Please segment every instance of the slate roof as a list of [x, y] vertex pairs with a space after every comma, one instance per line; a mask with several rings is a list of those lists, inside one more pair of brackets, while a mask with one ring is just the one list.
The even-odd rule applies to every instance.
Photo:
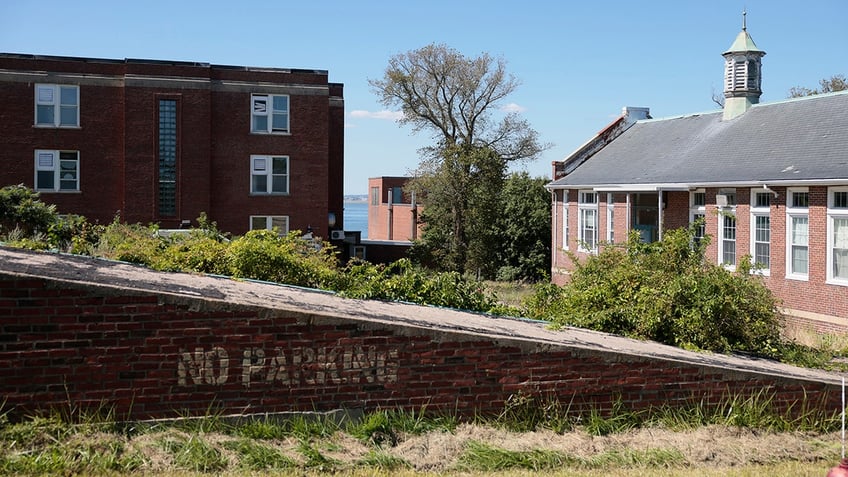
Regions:
[[767, 183], [772, 184], [811, 181], [848, 181], [848, 91], [756, 105], [743, 114], [731, 120], [723, 121], [721, 111], [662, 119], [639, 121], [565, 177], [549, 184], [549, 188], [665, 185], [689, 186], [749, 183], [754, 184]]

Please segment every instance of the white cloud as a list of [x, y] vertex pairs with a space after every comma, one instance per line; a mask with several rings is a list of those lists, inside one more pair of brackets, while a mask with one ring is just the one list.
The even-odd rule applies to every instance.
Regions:
[[520, 113], [525, 112], [527, 108], [524, 107], [515, 103], [509, 103], [502, 107], [501, 110], [508, 113]]
[[403, 113], [399, 111], [391, 111], [385, 110], [374, 112], [369, 111], [365, 110], [353, 110], [350, 114], [351, 117], [358, 118], [365, 118], [387, 120], [397, 121], [403, 118]]

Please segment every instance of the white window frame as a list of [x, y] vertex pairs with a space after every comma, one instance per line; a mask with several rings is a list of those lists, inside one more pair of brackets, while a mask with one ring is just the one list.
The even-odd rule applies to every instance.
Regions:
[[[250, 160], [250, 187], [251, 195], [289, 195], [290, 191], [291, 164], [289, 156], [281, 155], [251, 155]], [[273, 165], [275, 160], [285, 160], [286, 166], [286, 174], [273, 174]], [[276, 191], [273, 189], [275, 177], [285, 177], [285, 191]], [[265, 177], [265, 191], [257, 190], [255, 180], [261, 180], [260, 177]]]
[[[252, 215], [249, 218], [249, 230], [273, 230], [274, 222], [284, 221], [284, 227], [278, 228], [278, 235], [283, 236], [289, 234], [290, 221], [289, 216], [274, 216]], [[254, 227], [254, 221], [258, 221], [262, 219], [266, 220], [264, 227]]]
[[[807, 281], [809, 276], [809, 270], [810, 266], [809, 255], [810, 250], [809, 241], [809, 203], [803, 207], [797, 207], [793, 205], [794, 193], [809, 193], [808, 187], [797, 187], [795, 188], [787, 188], [786, 221], [786, 278], [796, 280]], [[793, 249], [795, 245], [793, 242], [793, 219], [805, 218], [807, 221], [807, 232], [806, 243], [797, 245], [806, 247], [807, 253], [807, 270], [804, 274], [793, 270]]]
[[563, 194], [563, 242], [562, 246], [563, 250], [569, 250], [569, 212], [568, 191], [564, 189]]
[[[80, 191], [80, 170], [79, 151], [53, 150], [35, 150], [34, 161], [34, 190], [41, 192], [71, 193]], [[53, 173], [53, 186], [51, 188], [40, 186], [39, 179], [39, 173], [51, 172]], [[63, 164], [73, 163], [74, 167], [73, 171], [68, 170], [65, 177], [62, 177], [62, 168]], [[74, 187], [63, 187], [63, 183], [67, 184], [72, 181]], [[71, 154], [75, 156], [73, 159], [66, 157]]]
[[[59, 128], [80, 128], [80, 113], [79, 86], [75, 85], [45, 84], [35, 84], [34, 89], [34, 126], [38, 127]], [[43, 108], [52, 109], [53, 120], [49, 122], [45, 121], [39, 121], [39, 107]], [[74, 123], [62, 123], [62, 110], [74, 109]], [[62, 102], [63, 92], [73, 90], [73, 104]]]
[[[834, 272], [835, 264], [835, 259], [834, 252], [836, 247], [835, 226], [834, 221], [838, 219], [843, 220], [848, 220], [848, 207], [837, 207], [834, 200], [836, 192], [848, 194], [848, 187], [828, 187], [827, 225], [827, 274], [826, 283], [835, 285], [848, 286], [848, 277], [836, 277]], [[845, 245], [846, 237], [840, 237], [839, 241], [839, 245]], [[840, 249], [844, 248], [848, 247], [840, 247]]]
[[[752, 189], [750, 201], [750, 252], [752, 263], [756, 267], [755, 272], [765, 276], [770, 276], [771, 252], [771, 240], [772, 230], [770, 216], [770, 208], [773, 197], [773, 193], [759, 189]], [[761, 268], [756, 268], [758, 263], [757, 260], [756, 245], [759, 243], [767, 243], [769, 252], [769, 262], [768, 266]], [[757, 235], [757, 218], [767, 217], [769, 223], [768, 234], [768, 242], [759, 241]], [[769, 200], [769, 206], [758, 206], [758, 198], [759, 194], [764, 194]]]
[[[729, 270], [735, 270], [739, 259], [738, 240], [738, 218], [736, 215], [737, 193], [735, 189], [721, 189], [718, 194], [727, 196], [727, 205], [718, 208], [719, 214], [718, 227], [718, 247], [717, 262]], [[734, 259], [732, 263], [724, 262], [726, 247], [731, 241], [734, 246]], [[734, 228], [733, 226], [734, 235], [732, 239], [727, 237], [726, 232], [725, 221], [732, 218], [734, 222]]]
[[[692, 224], [699, 218], [706, 219], [706, 194], [705, 189], [697, 189], [690, 191], [689, 198], [690, 209], [689, 212], [689, 223]], [[700, 240], [704, 238], [706, 234], [706, 225], [705, 222], [699, 230], [700, 235], [695, 235], [695, 240]], [[701, 194], [704, 198], [703, 203], [697, 205], [695, 200], [696, 194]]]
[[614, 229], [614, 212], [615, 206], [613, 193], [607, 193], [606, 208], [606, 216], [607, 224], [606, 237], [606, 241], [610, 243], [614, 243], [615, 232]]
[[[252, 134], [275, 134], [286, 135], [290, 134], [290, 118], [291, 104], [289, 95], [259, 94], [251, 94], [251, 110], [250, 129]], [[278, 110], [274, 109], [274, 98], [285, 98], [286, 102], [286, 108]], [[274, 115], [284, 115], [285, 127], [274, 127]], [[258, 127], [256, 123], [258, 118], [264, 118], [265, 128]]]
[[[589, 190], [581, 190], [578, 194], [578, 251], [590, 253], [596, 253], [598, 249], [598, 195], [595, 191]], [[591, 229], [588, 228], [586, 218], [591, 213], [592, 220]], [[584, 237], [587, 232], [592, 232], [591, 242], [587, 242]], [[592, 201], [588, 201], [591, 197]]]

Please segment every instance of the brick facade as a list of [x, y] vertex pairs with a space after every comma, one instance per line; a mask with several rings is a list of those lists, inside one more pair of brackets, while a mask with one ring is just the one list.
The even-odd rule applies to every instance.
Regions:
[[385, 408], [445, 410], [467, 417], [500, 412], [508, 398], [518, 392], [560, 399], [576, 412], [590, 408], [608, 410], [618, 398], [629, 409], [700, 402], [714, 403], [727, 396], [767, 393], [779, 407], [799, 409], [799, 400], [806, 398], [807, 405], [836, 407], [839, 397], [837, 375], [742, 358], [690, 353], [680, 349], [580, 330], [551, 331], [542, 324], [404, 304], [350, 300], [300, 289], [211, 277], [153, 272], [126, 264], [0, 248], [0, 388], [4, 409], [13, 418], [52, 408], [113, 407], [118, 418], [150, 418], [206, 414], [211, 409], [226, 414]]
[[[329, 82], [327, 71], [220, 66], [200, 63], [141, 60], [115, 60], [0, 54], [0, 135], [2, 139], [0, 183], [34, 186], [34, 150], [71, 150], [79, 152], [79, 191], [41, 191], [42, 200], [57, 205], [59, 212], [81, 214], [93, 221], [110, 222], [117, 212], [126, 222], [159, 223], [162, 228], [176, 228], [205, 212], [224, 231], [242, 235], [250, 227], [249, 216], [288, 216], [290, 230], [311, 228], [320, 236], [329, 237], [328, 217], [334, 214], [337, 225], [343, 223], [343, 85]], [[159, 214], [159, 194], [158, 105], [160, 99], [177, 101], [176, 214]], [[77, 85], [79, 93], [79, 124], [75, 127], [34, 127], [35, 84]], [[251, 194], [251, 154], [289, 156], [288, 194], [269, 195]], [[251, 94], [288, 95], [289, 134], [251, 134]]]
[[[828, 280], [828, 222], [828, 186], [810, 186], [804, 188], [810, 197], [807, 212], [809, 219], [809, 272], [806, 279], [791, 278], [787, 270], [787, 187], [770, 187], [769, 194], [773, 193], [769, 207], [770, 227], [770, 265], [764, 281], [780, 300], [783, 307], [792, 315], [788, 322], [802, 325], [820, 332], [848, 332], [848, 286]], [[553, 206], [552, 276], [555, 283], [565, 283], [572, 264], [564, 250], [563, 232], [563, 192], [567, 192], [569, 233], [568, 248], [579, 257], [586, 257], [586, 253], [578, 249], [578, 190], [574, 189], [557, 190]], [[752, 255], [751, 204], [751, 190], [761, 192], [759, 188], [735, 187], [737, 205], [733, 212], [736, 217], [736, 262], [744, 255]], [[662, 221], [664, 230], [687, 226], [690, 220], [690, 193], [686, 191], [665, 191], [663, 195], [664, 208]], [[705, 233], [712, 238], [705, 254], [711, 260], [719, 264], [720, 221], [722, 217], [716, 204], [716, 197], [722, 190], [718, 188], [705, 188]], [[623, 241], [632, 227], [632, 217], [628, 219], [627, 194], [617, 193], [614, 200], [615, 242]], [[601, 193], [598, 208], [599, 237], [602, 241], [607, 235], [606, 194]]]
[[368, 184], [369, 195], [368, 218], [368, 239], [372, 241], [411, 241], [417, 239], [420, 235], [420, 224], [418, 224], [420, 206], [414, 203], [413, 195], [402, 190], [410, 179], [406, 177], [377, 177], [369, 179]]

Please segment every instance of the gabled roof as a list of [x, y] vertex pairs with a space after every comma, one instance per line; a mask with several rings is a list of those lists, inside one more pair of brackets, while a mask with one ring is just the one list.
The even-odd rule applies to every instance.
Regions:
[[[634, 125], [567, 175], [549, 184], [551, 188], [601, 187], [605, 186], [692, 185], [795, 182], [837, 180], [848, 181], [848, 91], [757, 105], [738, 117], [723, 122], [721, 111], [662, 119], [639, 121]], [[563, 161], [568, 162], [573, 155]]]

